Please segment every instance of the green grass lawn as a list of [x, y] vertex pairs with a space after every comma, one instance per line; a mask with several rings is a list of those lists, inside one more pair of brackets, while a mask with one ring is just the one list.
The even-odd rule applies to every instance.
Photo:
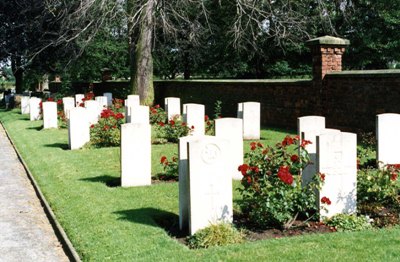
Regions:
[[[80, 256], [85, 261], [259, 261], [400, 261], [400, 228], [349, 233], [336, 233], [320, 235], [314, 235], [259, 241], [201, 250], [191, 250], [168, 235], [166, 231], [154, 221], [160, 217], [178, 222], [178, 183], [161, 183], [148, 187], [126, 188], [106, 186], [118, 179], [120, 174], [119, 148], [87, 149], [72, 151], [68, 150], [68, 135], [66, 129], [52, 130], [41, 130], [42, 121], [29, 122], [28, 116], [19, 115], [19, 110], [9, 111], [0, 110], [0, 120], [4, 125], [38, 183], [43, 193]], [[153, 176], [163, 170], [159, 162], [161, 155], [171, 156], [178, 151], [176, 144], [152, 145]], [[263, 143], [277, 143], [287, 134], [278, 130], [267, 129], [262, 131]], [[234, 201], [239, 199], [238, 191], [234, 191]], [[237, 181], [234, 186], [239, 187]]]

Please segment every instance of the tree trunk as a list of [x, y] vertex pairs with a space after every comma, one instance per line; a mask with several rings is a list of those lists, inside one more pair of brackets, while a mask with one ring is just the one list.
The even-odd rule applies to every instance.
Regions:
[[153, 76], [152, 42], [153, 40], [153, 12], [155, 5], [156, 0], [148, 0], [146, 5], [142, 13], [138, 38], [136, 42], [135, 53], [135, 58], [131, 78], [131, 84], [133, 88], [133, 94], [137, 94], [140, 96], [140, 100], [141, 104], [148, 105], [152, 105], [154, 99]]
[[12, 55], [11, 61], [12, 71], [15, 78], [15, 82], [16, 92], [18, 94], [22, 94], [23, 88], [23, 70], [21, 67], [21, 57], [16, 55], [14, 55], [13, 57]]

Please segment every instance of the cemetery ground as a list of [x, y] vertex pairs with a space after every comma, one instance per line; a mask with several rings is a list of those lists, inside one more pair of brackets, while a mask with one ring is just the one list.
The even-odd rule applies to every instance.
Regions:
[[[82, 260], [102, 261], [106, 260], [119, 261], [253, 261], [258, 259], [272, 261], [336, 261], [397, 261], [400, 248], [400, 227], [368, 230], [356, 232], [339, 232], [327, 234], [310, 234], [284, 238], [249, 241], [244, 243], [206, 249], [190, 249], [179, 241], [160, 225], [160, 221], [174, 221], [178, 224], [178, 183], [159, 182], [147, 187], [123, 188], [118, 186], [120, 172], [119, 147], [94, 149], [68, 150], [68, 129], [54, 129], [42, 130], [42, 121], [29, 121], [28, 116], [20, 114], [19, 110], [8, 111], [0, 110], [0, 119], [40, 187], [60, 223], [65, 230]], [[177, 151], [177, 144], [152, 145], [152, 174], [162, 173], [160, 159], [163, 154], [170, 159]], [[264, 128], [261, 133], [263, 144], [274, 144], [283, 139], [289, 132]], [[234, 190], [234, 207], [240, 199], [238, 191]], [[234, 189], [241, 186], [237, 180], [234, 184]], [[244, 144], [247, 151], [250, 141]]]

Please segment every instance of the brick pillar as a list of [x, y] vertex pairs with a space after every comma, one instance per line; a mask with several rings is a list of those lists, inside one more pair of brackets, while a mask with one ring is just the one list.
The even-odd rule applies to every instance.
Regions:
[[317, 38], [307, 41], [307, 45], [310, 47], [312, 54], [313, 80], [319, 81], [323, 80], [324, 76], [328, 73], [334, 71], [342, 71], [342, 56], [345, 51], [345, 47], [349, 45], [349, 40], [334, 37], [330, 36], [325, 36]]

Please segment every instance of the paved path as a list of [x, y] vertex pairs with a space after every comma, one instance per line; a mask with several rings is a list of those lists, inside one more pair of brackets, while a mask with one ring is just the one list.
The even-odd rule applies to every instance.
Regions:
[[69, 261], [56, 237], [30, 181], [11, 144], [7, 137], [1, 124], [0, 125], [0, 262], [16, 261], [20, 262], [27, 261]]

